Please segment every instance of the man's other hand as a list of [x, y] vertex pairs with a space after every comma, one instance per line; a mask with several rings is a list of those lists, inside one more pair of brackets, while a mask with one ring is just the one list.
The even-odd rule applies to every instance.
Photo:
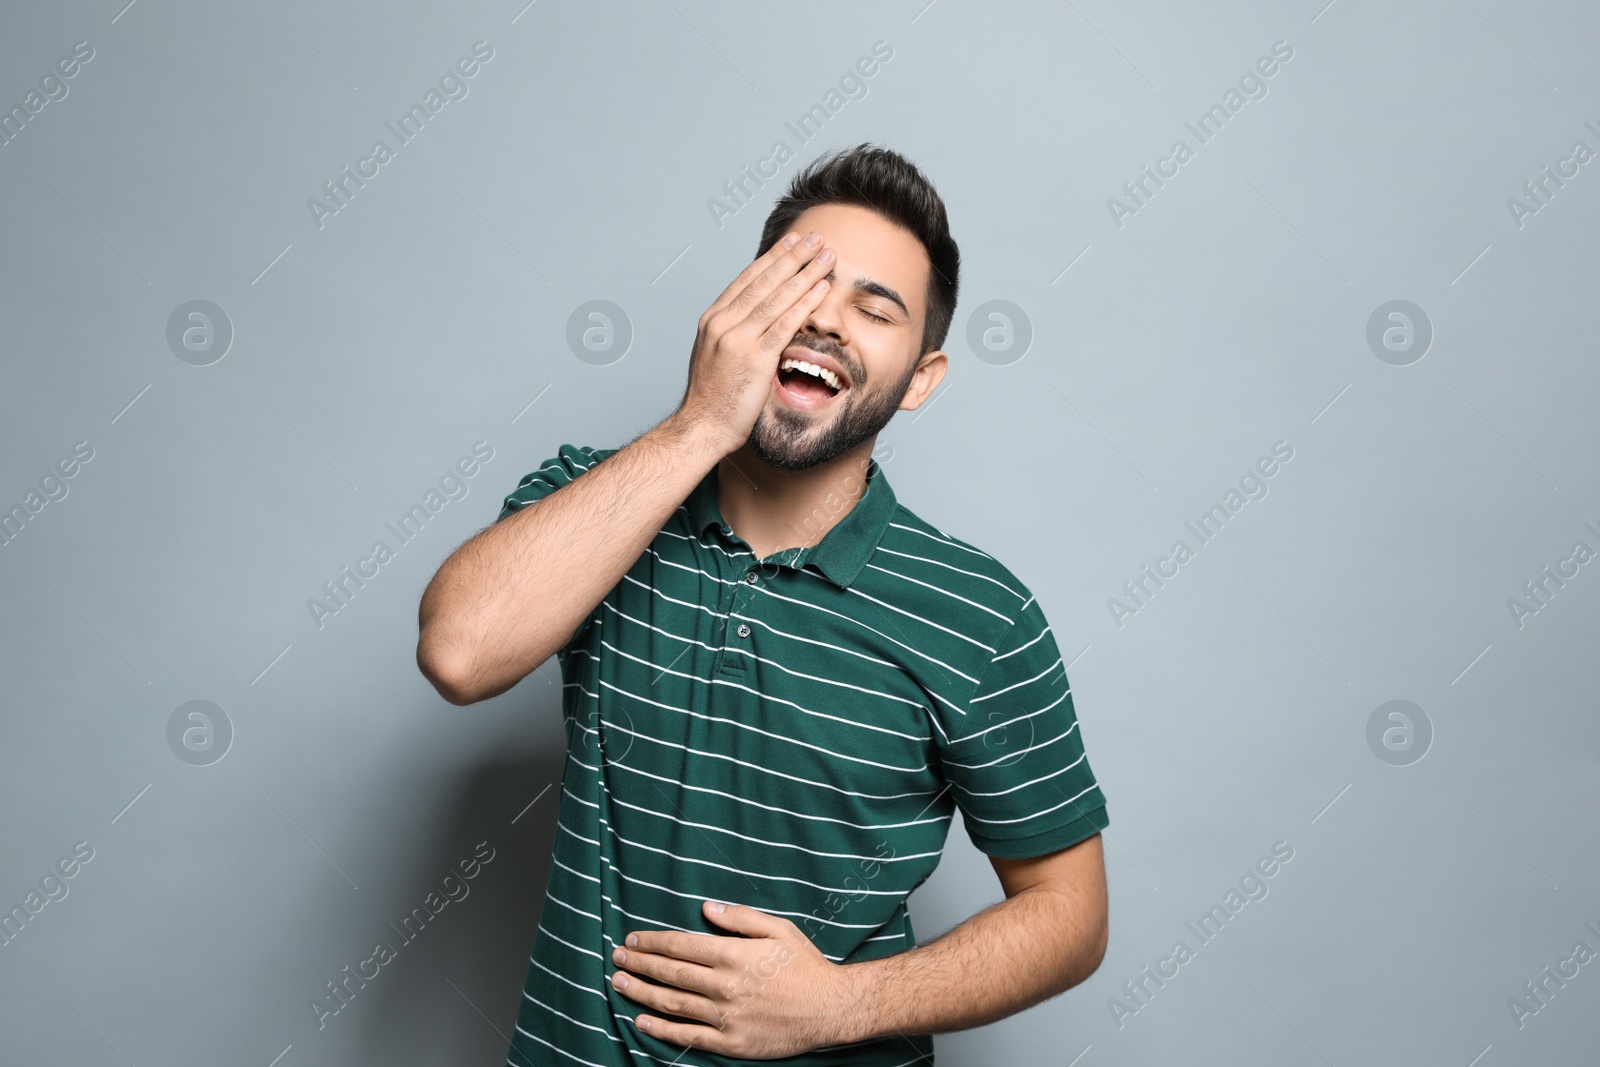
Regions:
[[[646, 930], [631, 932], [612, 956], [618, 967], [611, 980], [621, 993], [660, 1014], [639, 1014], [634, 1021], [642, 1031], [661, 1040], [733, 1057], [769, 1059], [794, 1055], [841, 1040], [843, 1019], [857, 999], [850, 987], [849, 967], [829, 962], [793, 921], [745, 906], [706, 901], [702, 910], [709, 922], [741, 936], [732, 937], [668, 930]], [[698, 1020], [702, 1023], [669, 1021], [664, 1014]]]

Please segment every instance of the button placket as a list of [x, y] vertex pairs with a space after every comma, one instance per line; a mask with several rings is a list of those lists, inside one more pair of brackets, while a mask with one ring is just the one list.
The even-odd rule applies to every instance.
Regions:
[[[737, 657], [731, 656], [727, 650], [732, 626], [732, 616], [738, 609], [739, 584], [727, 582], [729, 568], [727, 558], [722, 552], [710, 552], [707, 561], [716, 581], [717, 597], [717, 607], [721, 616], [714, 625], [713, 636], [720, 647], [713, 657], [713, 673], [741, 673], [742, 665], [734, 662]], [[730, 532], [726, 526], [720, 526], [725, 540]], [[715, 530], [711, 536], [715, 538]]]
[[[748, 624], [742, 621], [734, 623], [734, 616], [744, 613], [748, 607], [750, 596], [748, 587], [753, 583], [751, 577], [755, 572], [752, 568], [731, 585], [732, 596], [728, 609], [728, 619], [724, 626], [724, 646], [748, 639], [752, 631]], [[744, 674], [745, 657], [737, 651], [726, 649], [719, 653], [719, 672], [727, 674]]]
[[[758, 584], [760, 576], [760, 566], [753, 566], [747, 570], [743, 579], [746, 586], [754, 586]], [[741, 607], [747, 608], [754, 598], [752, 593], [745, 589], [740, 588], [736, 597], [736, 601], [742, 601]], [[739, 639], [749, 639], [752, 633], [752, 627], [741, 620], [735, 631]]]

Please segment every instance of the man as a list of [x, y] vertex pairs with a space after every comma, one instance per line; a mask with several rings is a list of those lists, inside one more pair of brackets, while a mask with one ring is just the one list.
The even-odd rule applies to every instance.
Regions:
[[[682, 402], [669, 417], [619, 450], [565, 445], [506, 498], [499, 520], [453, 553], [430, 584], [420, 606], [419, 668], [446, 699], [461, 706], [503, 693], [554, 653], [562, 666], [567, 749], [554, 858], [508, 1062], [512, 1064], [735, 1064], [785, 1057], [793, 1064], [931, 1064], [933, 1034], [990, 1023], [1076, 985], [1097, 968], [1107, 946], [1106, 901], [1100, 831], [1108, 825], [1104, 798], [1087, 763], [1061, 657], [1037, 600], [991, 556], [932, 527], [899, 503], [871, 452], [895, 410], [916, 410], [943, 380], [960, 263], [942, 201], [916, 167], [892, 151], [863, 145], [814, 162], [797, 176], [766, 222], [759, 254], [700, 318]], [[938, 864], [954, 809], [995, 869], [1007, 899], [920, 946], [904, 901]]]

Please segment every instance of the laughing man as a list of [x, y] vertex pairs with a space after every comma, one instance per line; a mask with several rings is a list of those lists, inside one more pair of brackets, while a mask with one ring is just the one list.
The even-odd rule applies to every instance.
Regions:
[[[873, 454], [876, 437], [897, 410], [917, 410], [943, 380], [960, 263], [942, 200], [916, 167], [890, 150], [864, 144], [816, 161], [797, 175], [766, 221], [756, 257], [700, 317], [683, 398], [672, 415], [618, 450], [564, 445], [506, 497], [499, 519], [454, 552], [428, 586], [420, 606], [419, 668], [447, 701], [462, 706], [504, 693], [554, 653], [562, 669], [567, 746], [554, 857], [508, 1061], [511, 1065], [727, 1065], [779, 1059], [792, 1064], [932, 1064], [932, 1034], [988, 1024], [1076, 986], [1099, 966], [1108, 940], [1101, 832], [1108, 824], [1104, 798], [1087, 761], [1062, 659], [1038, 600], [994, 557], [927, 524], [898, 501]], [[989, 857], [1006, 898], [920, 945], [905, 900], [935, 870], [956, 808], [972, 842]]]

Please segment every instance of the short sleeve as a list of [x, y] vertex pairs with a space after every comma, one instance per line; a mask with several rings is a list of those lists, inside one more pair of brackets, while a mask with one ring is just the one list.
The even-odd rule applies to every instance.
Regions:
[[[614, 453], [617, 449], [598, 450], [591, 447], [563, 444], [558, 449], [558, 454], [544, 461], [539, 468], [523, 477], [514, 491], [505, 497], [497, 522], [568, 484], [599, 462]], [[556, 655], [564, 670], [571, 652], [575, 645], [600, 615], [601, 607], [597, 604], [592, 612], [580, 623]]]
[[567, 484], [604, 458], [614, 453], [616, 449], [597, 450], [591, 447], [563, 444], [558, 449], [558, 454], [542, 463], [539, 468], [523, 477], [514, 491], [505, 497], [497, 522]]
[[968, 700], [966, 715], [948, 714], [948, 737], [939, 737], [943, 769], [971, 840], [985, 854], [1005, 858], [1026, 858], [1047, 854], [1078, 843], [1109, 825], [1105, 799], [1090, 767], [1062, 658], [1038, 601], [1030, 597], [996, 648]]

